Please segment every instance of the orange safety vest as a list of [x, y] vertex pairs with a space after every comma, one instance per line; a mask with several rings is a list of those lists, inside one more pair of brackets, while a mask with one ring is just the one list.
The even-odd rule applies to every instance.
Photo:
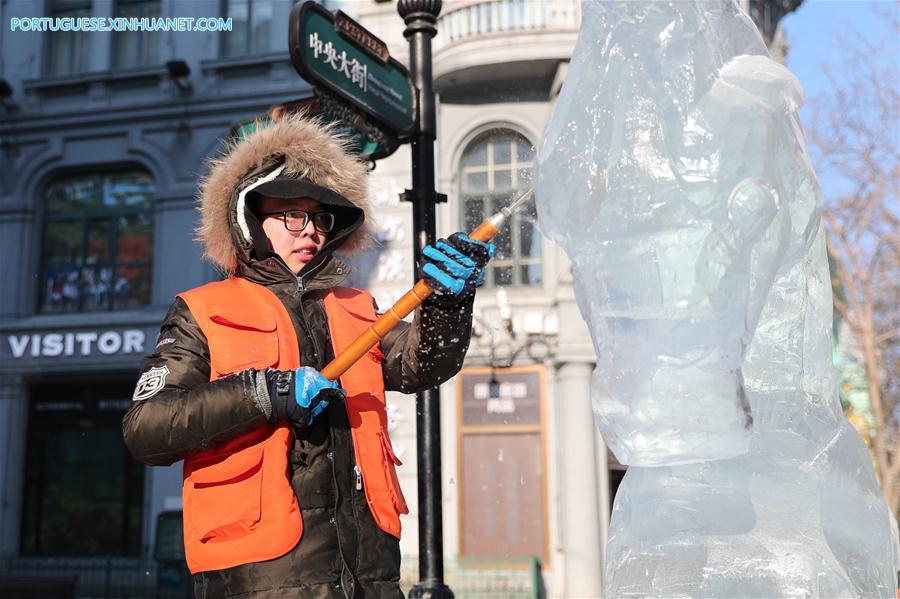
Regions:
[[[288, 457], [293, 441], [291, 426], [283, 421], [239, 436], [218, 447], [191, 455], [183, 461], [183, 505], [186, 560], [191, 573], [220, 569], [277, 558], [291, 550], [301, 538], [303, 527], [297, 500], [289, 479]], [[250, 368], [290, 370], [301, 366], [297, 334], [282, 302], [267, 288], [238, 277], [197, 287], [178, 296], [184, 300], [208, 340], [212, 380]], [[339, 379], [347, 393], [346, 404], [357, 463], [361, 471], [366, 498], [379, 528], [400, 538], [400, 515], [408, 512], [394, 466], [402, 463], [395, 457], [388, 434], [381, 360], [383, 356], [376, 346]], [[337, 287], [325, 294], [324, 305], [335, 355], [345, 348], [376, 319], [371, 295], [361, 290]]]

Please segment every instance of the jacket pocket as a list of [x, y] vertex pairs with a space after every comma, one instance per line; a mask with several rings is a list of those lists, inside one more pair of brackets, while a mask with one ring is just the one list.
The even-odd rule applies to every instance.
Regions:
[[278, 364], [279, 357], [278, 337], [274, 313], [264, 310], [239, 315], [231, 314], [214, 314], [210, 315], [211, 325], [217, 330], [212, 340], [216, 345], [209, 348], [214, 370], [221, 376], [249, 369], [264, 369]]
[[396, 472], [396, 467], [403, 464], [395, 455], [390, 441], [386, 433], [379, 432], [379, 436], [381, 440], [384, 457], [382, 461], [388, 487], [394, 507], [398, 514], [405, 514], [409, 513], [408, 507], [404, 498], [398, 476]]
[[228, 541], [248, 535], [259, 526], [261, 520], [262, 490], [262, 471], [264, 452], [262, 448], [252, 447], [233, 454], [222, 460], [204, 467], [198, 467], [191, 475], [191, 505], [185, 505], [185, 511], [191, 515], [190, 532], [202, 544]]

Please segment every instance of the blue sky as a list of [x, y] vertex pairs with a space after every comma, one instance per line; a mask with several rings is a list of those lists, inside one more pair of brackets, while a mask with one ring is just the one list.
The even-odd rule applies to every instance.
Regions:
[[[796, 11], [785, 17], [782, 21], [788, 44], [787, 66], [797, 75], [804, 89], [805, 105], [799, 112], [805, 129], [809, 130], [810, 113], [807, 108], [814, 99], [830, 88], [830, 84], [823, 71], [823, 64], [833, 64], [835, 77], [841, 78], [841, 69], [851, 68], [843, 58], [841, 45], [833, 39], [836, 32], [861, 35], [879, 46], [877, 58], [895, 74], [900, 73], [900, 39], [895, 31], [890, 31], [885, 18], [878, 13], [900, 11], [900, 4], [895, 0], [805, 0]], [[816, 163], [816, 170], [825, 200], [836, 197], [849, 190], [853, 184], [839, 172]], [[892, 132], [896, 135], [896, 120], [891, 126]], [[896, 85], [896, 76], [892, 79]]]
[[854, 30], [869, 36], [876, 36], [884, 41], [883, 60], [892, 62], [895, 69], [900, 69], [900, 42], [895, 35], [888, 35], [875, 10], [900, 10], [900, 4], [890, 0], [875, 1], [863, 0], [805, 0], [796, 11], [786, 16], [782, 21], [789, 46], [787, 65], [798, 77], [802, 83], [807, 100], [820, 93], [827, 84], [822, 69], [822, 63], [838, 63], [840, 48], [832, 40], [834, 32]]

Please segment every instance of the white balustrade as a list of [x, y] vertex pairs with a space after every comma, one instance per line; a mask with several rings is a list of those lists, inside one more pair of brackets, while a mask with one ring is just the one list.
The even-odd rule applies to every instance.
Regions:
[[469, 3], [447, 11], [439, 17], [437, 26], [438, 32], [434, 42], [434, 48], [436, 52], [448, 46], [469, 38], [487, 36], [503, 32], [552, 31], [574, 31], [579, 28], [581, 16], [580, 0], [487, 0], [489, 1]]

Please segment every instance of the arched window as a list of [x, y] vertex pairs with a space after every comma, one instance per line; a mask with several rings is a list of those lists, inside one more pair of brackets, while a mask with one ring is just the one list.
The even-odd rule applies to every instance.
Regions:
[[145, 305], [151, 302], [154, 185], [152, 178], [142, 171], [129, 170], [105, 174], [78, 175], [55, 178], [47, 187], [44, 196], [45, 207], [39, 300], [39, 311], [44, 313], [113, 310]]
[[[532, 144], [520, 134], [506, 129], [494, 129], [481, 135], [472, 142], [464, 152], [461, 163], [461, 203], [465, 230], [472, 230], [487, 217], [495, 213], [531, 186], [533, 151]], [[514, 213], [511, 220], [494, 241], [498, 250], [486, 273], [485, 286], [538, 286], [542, 284], [541, 237], [536, 225], [536, 215], [532, 204]]]

